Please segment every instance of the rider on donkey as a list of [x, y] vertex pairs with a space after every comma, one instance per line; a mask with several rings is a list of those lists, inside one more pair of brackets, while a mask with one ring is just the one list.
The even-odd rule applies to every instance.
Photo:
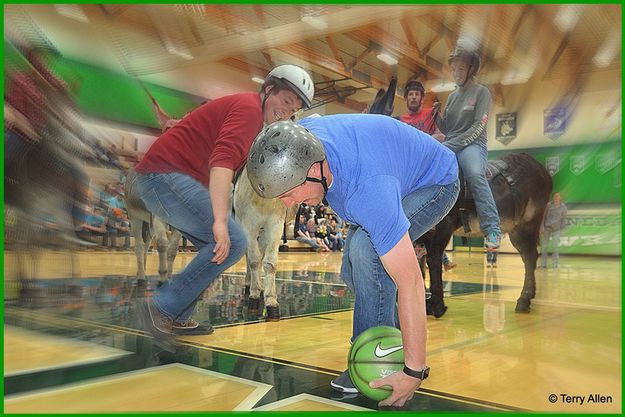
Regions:
[[[487, 143], [487, 128], [488, 116], [491, 106], [491, 95], [487, 87], [476, 82], [475, 77], [480, 67], [480, 58], [477, 52], [458, 46], [452, 53], [448, 60], [452, 76], [458, 88], [450, 94], [443, 116], [437, 113], [436, 124], [445, 137], [444, 145], [456, 153], [457, 159], [475, 201], [481, 229], [485, 236], [485, 244], [488, 250], [496, 250], [500, 247], [501, 235], [499, 215], [485, 172], [488, 154]], [[433, 108], [437, 108], [441, 105], [435, 102]]]

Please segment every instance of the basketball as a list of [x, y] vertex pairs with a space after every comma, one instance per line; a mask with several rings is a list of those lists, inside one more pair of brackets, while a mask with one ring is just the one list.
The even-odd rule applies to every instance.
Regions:
[[369, 329], [359, 335], [350, 349], [348, 357], [348, 369], [350, 377], [358, 391], [369, 398], [379, 401], [389, 398], [393, 389], [389, 386], [378, 388], [372, 388], [368, 385], [371, 381], [388, 376], [398, 371], [402, 371], [404, 366], [404, 357], [401, 333], [398, 329], [387, 326], [377, 326]]

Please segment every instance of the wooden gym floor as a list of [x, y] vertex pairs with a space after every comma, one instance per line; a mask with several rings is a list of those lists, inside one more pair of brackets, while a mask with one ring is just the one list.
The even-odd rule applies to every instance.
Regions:
[[[331, 390], [328, 382], [346, 368], [353, 297], [339, 278], [340, 253], [279, 253], [277, 284], [282, 320], [274, 324], [247, 313], [243, 260], [226, 272], [198, 303], [197, 320], [210, 322], [217, 328], [212, 335], [183, 337], [181, 347], [174, 355], [159, 351], [137, 324], [135, 313], [135, 260], [132, 252], [79, 252], [73, 264], [68, 253], [46, 251], [39, 254], [37, 263], [29, 262], [24, 273], [31, 277], [19, 298], [15, 252], [5, 252], [4, 409], [7, 413], [273, 410], [322, 411], [377, 409], [376, 403], [358, 395], [342, 395]], [[518, 255], [500, 255], [498, 269], [486, 268], [483, 253], [453, 253], [457, 268], [445, 274], [448, 311], [442, 319], [428, 318], [428, 362], [433, 372], [405, 409], [414, 410], [455, 411], [527, 411], [589, 413], [621, 413], [622, 407], [621, 259], [593, 257], [562, 257], [560, 269], [537, 270], [537, 295], [529, 315], [514, 314], [514, 306], [522, 285], [523, 265]], [[150, 286], [155, 286], [157, 257], [149, 255]], [[174, 267], [179, 271], [194, 254], [180, 253]]]

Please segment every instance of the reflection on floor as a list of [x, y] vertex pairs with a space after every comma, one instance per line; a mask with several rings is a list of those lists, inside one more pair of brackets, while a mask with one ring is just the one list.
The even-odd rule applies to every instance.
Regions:
[[[273, 324], [247, 310], [244, 260], [226, 272], [200, 300], [195, 319], [211, 322], [217, 329], [213, 335], [181, 337], [181, 348], [174, 354], [159, 351], [136, 323], [135, 306], [137, 291], [134, 277], [134, 258], [131, 253], [80, 252], [77, 257], [80, 270], [69, 270], [66, 253], [42, 252], [38, 268], [30, 265], [32, 279], [18, 281], [15, 253], [7, 252], [5, 256], [5, 409], [10, 412], [76, 412], [199, 410], [298, 410], [377, 409], [376, 403], [358, 395], [342, 395], [330, 390], [329, 381], [346, 367], [353, 297], [339, 278], [340, 254], [280, 253], [276, 286], [283, 320]], [[498, 269], [486, 268], [482, 253], [459, 253], [453, 256], [459, 267], [444, 275], [448, 312], [442, 319], [428, 318], [428, 361], [433, 373], [406, 407], [410, 410], [455, 410], [459, 411], [520, 410], [593, 413], [621, 411], [621, 260], [611, 258], [563, 257], [561, 269], [537, 270], [537, 292], [530, 315], [514, 314], [514, 305], [522, 287], [523, 264], [517, 255], [500, 255]], [[156, 285], [156, 255], [149, 257], [150, 288]], [[193, 254], [180, 254], [174, 267], [180, 269], [193, 258]], [[162, 388], [182, 390], [185, 400], [159, 392]], [[566, 395], [584, 397], [584, 403], [567, 402]], [[95, 400], [84, 404], [74, 399], [86, 397]]]

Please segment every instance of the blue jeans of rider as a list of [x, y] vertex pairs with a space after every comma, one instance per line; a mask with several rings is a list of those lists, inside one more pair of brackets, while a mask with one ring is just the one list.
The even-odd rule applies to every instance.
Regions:
[[229, 233], [231, 244], [229, 255], [223, 263], [219, 265], [211, 261], [215, 244], [212, 228], [214, 220], [210, 195], [208, 189], [192, 177], [178, 173], [149, 173], [138, 175], [137, 188], [144, 203], [150, 211], [181, 232], [198, 250], [197, 254], [184, 270], [174, 276], [155, 291], [153, 301], [162, 314], [176, 321], [183, 322], [192, 315], [197, 301], [204, 291], [221, 273], [234, 264], [243, 256], [247, 244], [244, 232], [230, 215], [228, 222]]
[[[398, 327], [396, 304], [396, 285], [387, 273], [366, 232], [357, 225], [351, 224], [346, 238], [342, 260], [341, 277], [347, 285], [355, 294], [355, 301], [353, 317], [353, 330], [352, 341], [361, 333], [371, 327], [383, 325], [394, 327]], [[413, 242], [435, 226], [451, 209], [456, 201], [460, 189], [457, 181], [451, 184], [442, 186], [432, 186], [418, 190], [406, 196], [402, 201], [403, 209], [410, 223], [409, 236]]]
[[485, 144], [478, 142], [467, 146], [456, 154], [458, 163], [469, 186], [475, 202], [482, 232], [486, 235], [493, 232], [500, 233], [500, 225], [498, 211], [490, 188], [485, 173], [488, 152]]

